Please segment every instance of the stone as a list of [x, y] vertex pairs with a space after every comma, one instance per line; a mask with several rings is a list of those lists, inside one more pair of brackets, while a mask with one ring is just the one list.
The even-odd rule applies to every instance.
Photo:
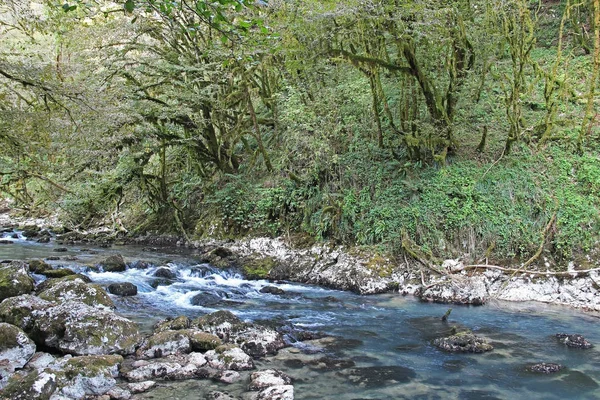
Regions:
[[269, 370], [258, 371], [251, 374], [250, 381], [249, 390], [261, 390], [271, 386], [290, 385], [292, 381], [291, 377], [281, 371], [272, 369], [267, 369]]
[[203, 331], [211, 333], [226, 341], [228, 341], [230, 337], [245, 328], [245, 324], [236, 316], [232, 312], [222, 310], [200, 317], [192, 322], [192, 326], [196, 327]]
[[40, 273], [48, 278], [63, 278], [69, 276], [76, 275], [78, 274], [74, 271], [68, 268], [61, 268], [57, 269], [50, 269]]
[[164, 278], [169, 279], [175, 279], [177, 276], [175, 272], [173, 272], [170, 268], [166, 267], [160, 267], [155, 271], [153, 275], [156, 277]]
[[68, 275], [64, 277], [60, 278], [50, 278], [38, 284], [35, 289], [38, 294], [49, 289], [62, 282], [66, 281], [70, 281], [79, 280], [85, 283], [92, 283], [91, 279], [87, 276], [82, 274], [74, 274], [72, 275]]
[[66, 252], [69, 250], [65, 247], [58, 247], [53, 249], [54, 252]]
[[137, 261], [134, 261], [129, 264], [129, 268], [136, 269], [143, 269], [143, 270], [154, 267], [154, 265], [152, 262], [140, 260], [135, 260]]
[[65, 361], [60, 367], [65, 377], [68, 381], [63, 384], [59, 379], [58, 385], [61, 387], [56, 393], [72, 399], [84, 398], [88, 396], [97, 396], [102, 395], [110, 391], [117, 384], [115, 379], [119, 374], [119, 368], [124, 359], [118, 355], [94, 355], [90, 356], [73, 357]]
[[213, 307], [220, 304], [224, 302], [224, 301], [221, 297], [214, 293], [208, 292], [204, 292], [194, 295], [190, 300], [190, 304], [195, 306], [208, 307]]
[[79, 279], [65, 280], [60, 281], [38, 294], [39, 297], [45, 300], [53, 302], [60, 303], [67, 301], [78, 301], [90, 306], [110, 309], [114, 309], [115, 305], [103, 288], [95, 284], [88, 284]]
[[458, 352], [481, 353], [493, 350], [493, 345], [488, 344], [486, 340], [475, 335], [470, 332], [461, 332], [454, 335], [442, 338], [434, 339], [433, 344], [440, 349], [450, 352]]
[[538, 363], [536, 364], [530, 365], [526, 367], [526, 370], [530, 372], [548, 374], [555, 373], [560, 371], [563, 369], [562, 365], [553, 363]]
[[232, 370], [237, 371], [253, 369], [254, 365], [252, 358], [245, 353], [238, 347], [231, 347], [223, 345], [214, 350], [210, 350], [204, 354], [208, 362], [209, 366], [218, 370]]
[[461, 304], [480, 305], [485, 304], [489, 295], [485, 282], [485, 278], [480, 276], [469, 277], [463, 276], [453, 276], [450, 278], [418, 291], [417, 294], [421, 300], [438, 303], [451, 304]]
[[34, 260], [30, 260], [28, 261], [29, 271], [33, 273], [37, 273], [39, 274], [51, 269], [53, 268], [48, 264], [42, 260], [36, 259]]
[[575, 348], [588, 349], [594, 346], [581, 335], [577, 334], [570, 334], [560, 333], [555, 335], [557, 339], [568, 347]]
[[6, 265], [0, 265], [0, 301], [8, 298], [30, 293], [34, 290], [34, 280], [28, 275], [29, 268], [25, 263], [19, 262], [12, 262]]
[[278, 295], [285, 294], [285, 292], [284, 290], [274, 286], [266, 286], [260, 289], [260, 293], [271, 294]]
[[251, 326], [246, 329], [238, 333], [232, 341], [240, 346], [244, 352], [255, 358], [260, 358], [270, 354], [276, 354], [278, 351], [286, 346], [283, 336], [278, 332], [272, 329], [260, 326]]
[[126, 270], [126, 264], [121, 254], [115, 254], [110, 256], [98, 263], [98, 267], [102, 268], [103, 271], [108, 272], [122, 272]]
[[241, 379], [241, 377], [240, 373], [236, 371], [227, 370], [216, 374], [214, 378], [215, 379], [221, 382], [229, 384], [235, 383]]
[[160, 362], [154, 362], [140, 366], [132, 370], [125, 373], [123, 377], [132, 382], [142, 382], [157, 379], [174, 379], [179, 376], [181, 376], [180, 370], [182, 369], [182, 365], [175, 362], [166, 362], [162, 361]]
[[32, 369], [42, 370], [44, 369], [56, 361], [56, 358], [52, 355], [48, 353], [42, 352], [36, 352], [26, 365], [25, 368], [34, 370]]
[[112, 388], [106, 393], [109, 396], [111, 400], [127, 400], [131, 399], [132, 395], [132, 394], [129, 390], [116, 386]]
[[143, 381], [141, 382], [129, 383], [127, 386], [130, 392], [134, 394], [142, 393], [147, 391], [155, 387], [156, 386], [156, 382], [151, 380], [147, 381]]
[[177, 330], [188, 329], [191, 325], [191, 321], [188, 317], [184, 316], [180, 316], [175, 318], [163, 320], [158, 322], [155, 327], [154, 332], [157, 333], [168, 330]]
[[174, 354], [186, 354], [191, 352], [192, 348], [187, 332], [179, 331], [165, 331], [156, 333], [145, 340], [140, 348], [136, 352], [136, 356], [140, 358], [159, 358]]
[[294, 400], [294, 387], [291, 385], [278, 385], [266, 388], [260, 391], [255, 399], [258, 400]]
[[53, 348], [67, 354], [82, 355], [97, 355], [113, 353], [125, 355], [133, 353], [141, 338], [136, 324], [129, 320], [118, 315], [111, 311], [92, 307], [78, 301], [65, 301], [63, 303], [31, 312], [34, 321], [30, 336], [38, 344]]
[[226, 393], [218, 391], [212, 391], [211, 393], [210, 391], [206, 398], [208, 400], [237, 400], [237, 398], [230, 395]]
[[205, 332], [197, 330], [182, 330], [188, 337], [190, 341], [191, 347], [193, 351], [203, 351], [212, 350], [216, 348], [222, 344], [222, 340], [218, 336]]
[[9, 377], [15, 370], [23, 368], [36, 352], [36, 346], [32, 340], [18, 327], [5, 323], [0, 323], [0, 390], [7, 382]]
[[24, 376], [14, 375], [0, 393], [1, 399], [4, 400], [49, 400], [57, 387], [57, 374], [52, 372], [38, 371], [34, 371]]
[[132, 296], [137, 295], [138, 290], [137, 286], [132, 283], [128, 282], [121, 283], [114, 283], [109, 285], [108, 288], [109, 293], [120, 296]]

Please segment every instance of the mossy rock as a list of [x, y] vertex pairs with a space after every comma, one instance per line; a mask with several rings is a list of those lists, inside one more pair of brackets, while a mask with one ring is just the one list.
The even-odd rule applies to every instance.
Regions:
[[154, 332], [157, 333], [169, 330], [181, 330], [190, 328], [191, 324], [191, 320], [185, 316], [180, 316], [173, 319], [169, 319], [158, 322], [155, 327]]
[[58, 303], [70, 300], [76, 300], [93, 307], [102, 306], [110, 308], [114, 308], [115, 306], [113, 302], [105, 291], [101, 286], [94, 284], [87, 284], [78, 278], [74, 280], [63, 280], [53, 285], [49, 288], [39, 293], [39, 297], [45, 300], [56, 302]]
[[64, 277], [77, 274], [76, 272], [68, 268], [61, 268], [59, 269], [52, 269], [42, 272], [42, 274], [46, 276], [48, 278], [64, 278]]
[[205, 315], [196, 319], [191, 324], [200, 328], [205, 327], [218, 326], [227, 323], [231, 325], [231, 326], [242, 325], [243, 321], [229, 311], [224, 310], [220, 310], [210, 314]]
[[0, 266], [0, 301], [8, 298], [30, 293], [34, 290], [34, 280], [28, 275], [29, 268], [25, 263], [17, 262], [13, 262], [9, 264]]
[[102, 268], [106, 272], [122, 272], [126, 270], [126, 264], [123, 258], [120, 254], [115, 254], [108, 257], [99, 263], [98, 262], [98, 267]]
[[70, 275], [60, 278], [50, 278], [38, 284], [36, 288], [36, 293], [40, 293], [49, 289], [64, 281], [72, 281], [79, 280], [85, 283], [91, 283], [92, 281], [88, 276], [80, 274], [73, 274], [75, 275]]
[[0, 305], [0, 321], [2, 321], [16, 326], [29, 333], [33, 330], [35, 321], [34, 312], [46, 310], [55, 304], [52, 303], [31, 295], [22, 295], [4, 300]]
[[64, 364], [63, 368], [68, 379], [74, 378], [78, 376], [93, 377], [101, 374], [105, 374], [107, 370], [118, 368], [123, 361], [123, 357], [120, 355], [93, 355], [89, 356], [80, 356], [71, 358]]
[[267, 279], [271, 270], [277, 266], [278, 262], [272, 257], [263, 257], [261, 258], [258, 257], [254, 258], [249, 258], [243, 261], [241, 269], [246, 279], [250, 280], [254, 280]]
[[49, 400], [57, 388], [57, 384], [58, 374], [54, 373], [42, 372], [35, 370], [24, 377], [17, 374], [12, 376], [8, 383], [0, 393], [0, 399], [5, 400]]
[[52, 269], [52, 267], [47, 263], [42, 260], [38, 259], [33, 259], [35, 260], [30, 260], [28, 261], [29, 269], [30, 272], [40, 274]]
[[186, 330], [180, 332], [185, 332], [190, 340], [190, 343], [192, 347], [192, 351], [201, 351], [201, 352], [215, 349], [221, 345], [222, 345], [221, 339], [215, 335], [205, 332], [193, 330]]

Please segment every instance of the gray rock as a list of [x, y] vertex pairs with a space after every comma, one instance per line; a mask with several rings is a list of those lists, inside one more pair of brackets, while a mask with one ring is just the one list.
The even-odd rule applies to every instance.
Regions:
[[590, 342], [585, 339], [582, 335], [576, 334], [570, 334], [560, 333], [555, 335], [557, 339], [568, 347], [586, 349], [592, 348], [594, 346]]
[[493, 345], [488, 344], [486, 340], [475, 335], [470, 332], [462, 332], [448, 337], [435, 339], [433, 343], [436, 347], [449, 352], [458, 352], [481, 353], [493, 350]]
[[52, 355], [48, 353], [42, 352], [36, 352], [26, 365], [25, 368], [32, 370], [34, 369], [39, 370], [43, 370], [50, 365], [56, 361], [56, 358]]
[[192, 347], [188, 335], [182, 331], [164, 331], [152, 335], [144, 341], [142, 345], [136, 352], [136, 356], [140, 358], [160, 358], [169, 355], [191, 353]]
[[258, 400], [294, 400], [294, 387], [291, 385], [278, 385], [266, 388], [260, 391], [255, 399]]
[[242, 378], [241, 377], [240, 373], [236, 371], [227, 370], [225, 371], [219, 372], [219, 373], [215, 375], [214, 379], [224, 383], [231, 384], [236, 382], [240, 380]]
[[487, 301], [488, 293], [483, 277], [452, 276], [444, 281], [419, 291], [417, 293], [421, 300], [426, 301], [440, 303], [482, 305]]
[[130, 392], [134, 394], [142, 393], [147, 391], [155, 387], [156, 386], [156, 382], [151, 380], [147, 381], [145, 381], [134, 383], [129, 383], [127, 386]]
[[176, 273], [171, 270], [170, 268], [166, 267], [160, 267], [154, 272], [154, 276], [157, 277], [169, 279], [174, 279], [177, 277]]
[[238, 347], [229, 347], [225, 345], [217, 348], [217, 349], [206, 352], [204, 356], [205, 356], [209, 366], [218, 370], [232, 370], [237, 371], [253, 369], [254, 365], [252, 358], [245, 353]]
[[231, 337], [235, 335], [240, 331], [246, 328], [246, 326], [239, 318], [229, 311], [219, 311], [203, 316], [193, 321], [192, 320], [192, 325], [203, 331], [211, 333], [226, 341], [228, 341]]
[[285, 292], [284, 290], [274, 286], [266, 286], [260, 289], [260, 293], [270, 294], [279, 295], [285, 294]]
[[269, 369], [268, 370], [258, 371], [251, 374], [249, 389], [252, 390], [261, 390], [272, 386], [289, 385], [292, 383], [292, 379], [287, 375], [281, 371], [277, 370]]
[[126, 264], [123, 258], [120, 254], [114, 254], [101, 261], [97, 266], [101, 268], [107, 272], [122, 272], [126, 270]]
[[172, 319], [168, 319], [158, 322], [155, 327], [154, 332], [157, 333], [168, 330], [178, 330], [187, 329], [191, 327], [191, 322], [189, 318], [185, 316], [180, 316]]
[[129, 282], [124, 282], [122, 283], [114, 283], [109, 285], [108, 288], [109, 293], [120, 296], [132, 296], [137, 295], [138, 290], [137, 286]]
[[45, 300], [53, 302], [60, 303], [67, 301], [78, 301], [90, 306], [108, 309], [114, 309], [115, 305], [103, 288], [95, 284], [88, 284], [79, 279], [73, 280], [64, 280], [60, 281], [38, 294], [39, 297]]
[[132, 393], [129, 390], [116, 386], [112, 388], [106, 393], [110, 398], [112, 400], [128, 400], [132, 397]]
[[237, 398], [229, 395], [229, 394], [222, 392], [216, 391], [212, 391], [207, 395], [206, 400], [237, 400]]
[[34, 343], [22, 330], [15, 326], [5, 323], [0, 323], [0, 390], [7, 382], [9, 377], [15, 370], [23, 368], [35, 353], [36, 347]]
[[34, 281], [28, 274], [29, 270], [28, 266], [22, 262], [12, 262], [7, 265], [0, 265], [0, 301], [8, 298], [30, 293], [34, 290]]
[[562, 365], [553, 363], [538, 363], [526, 367], [526, 370], [531, 372], [538, 373], [549, 374], [558, 372], [562, 370], [563, 369]]

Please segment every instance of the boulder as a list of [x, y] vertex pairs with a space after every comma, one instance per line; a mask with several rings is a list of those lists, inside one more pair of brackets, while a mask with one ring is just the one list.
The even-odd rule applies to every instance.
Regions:
[[225, 301], [218, 295], [214, 293], [210, 292], [203, 292], [195, 295], [190, 299], [190, 304], [195, 306], [208, 307], [213, 307], [219, 305]]
[[78, 278], [74, 280], [65, 280], [58, 282], [37, 295], [44, 300], [60, 303], [71, 300], [78, 301], [90, 306], [113, 309], [115, 305], [103, 288], [95, 284], [87, 284]]
[[155, 266], [154, 265], [152, 262], [140, 260], [135, 260], [129, 264], [129, 268], [136, 269], [144, 269], [144, 270]]
[[189, 338], [185, 331], [165, 331], [156, 333], [145, 340], [140, 348], [136, 352], [136, 356], [139, 358], [159, 358], [174, 354], [185, 354], [191, 352], [192, 348]]
[[33, 273], [37, 273], [39, 274], [51, 269], [53, 268], [48, 264], [42, 260], [38, 259], [33, 259], [35, 260], [30, 260], [28, 261], [29, 271]]
[[233, 347], [224, 345], [213, 350], [207, 351], [204, 355], [210, 367], [219, 370], [232, 370], [236, 371], [253, 369], [254, 365], [252, 358], [245, 353], [238, 347]]
[[103, 271], [108, 272], [122, 272], [126, 270], [126, 264], [123, 258], [120, 254], [115, 254], [108, 257], [97, 264], [98, 267], [102, 268]]
[[254, 391], [263, 389], [274, 386], [286, 385], [290, 385], [293, 379], [281, 371], [277, 370], [269, 369], [268, 370], [258, 371], [251, 374], [250, 381], [249, 389]]
[[577, 334], [570, 334], [560, 333], [555, 335], [557, 339], [568, 347], [586, 349], [592, 348], [594, 346], [581, 335]]
[[438, 303], [481, 305], [487, 301], [488, 295], [488, 291], [485, 284], [485, 278], [481, 276], [468, 277], [464, 276], [453, 276], [426, 288], [422, 288], [416, 293], [421, 300]]
[[291, 385], [278, 385], [276, 386], [272, 386], [264, 389], [259, 392], [255, 399], [258, 400], [294, 400], [294, 387]]
[[35, 399], [80, 399], [103, 395], [115, 386], [120, 364], [123, 360], [121, 356], [113, 355], [105, 355], [102, 356], [66, 357], [59, 360], [42, 370], [35, 369], [25, 376], [14, 375], [2, 392], [3, 399], [20, 399], [24, 400]]
[[36, 351], [36, 347], [34, 343], [22, 330], [15, 326], [5, 323], [0, 323], [0, 389], [5, 385], [9, 377], [15, 370], [23, 368], [28, 361], [32, 358]]
[[68, 249], [65, 247], [58, 247], [53, 249], [54, 252], [68, 252]]
[[488, 344], [486, 340], [477, 336], [470, 332], [461, 332], [454, 335], [442, 338], [434, 339], [433, 344], [440, 349], [450, 352], [458, 352], [481, 353], [493, 350], [493, 345]]
[[197, 330], [191, 329], [189, 330], [184, 330], [180, 331], [188, 336], [193, 351], [204, 351], [211, 350], [215, 349], [222, 344], [221, 340], [218, 336], [205, 332]]
[[239, 372], [235, 371], [225, 370], [227, 371], [222, 371], [216, 374], [213, 378], [214, 379], [221, 382], [229, 384], [235, 383], [241, 379], [241, 376]]
[[236, 335], [239, 331], [243, 330], [246, 326], [239, 318], [229, 311], [217, 311], [194, 320], [191, 325], [203, 331], [211, 333], [226, 341], [228, 341], [232, 336]]
[[67, 354], [82, 355], [121, 354], [125, 355], [133, 353], [140, 340], [137, 325], [128, 319], [119, 316], [111, 311], [93, 307], [77, 301], [66, 301], [57, 305], [51, 302], [49, 308], [47, 302], [31, 312], [29, 318], [33, 320], [33, 325], [27, 329], [23, 328], [37, 344], [49, 347]]
[[285, 294], [285, 292], [284, 290], [274, 286], [266, 286], [260, 289], [260, 293], [271, 294], [278, 295]]
[[172, 319], [168, 319], [160, 321], [156, 324], [154, 331], [156, 333], [168, 330], [176, 330], [187, 329], [191, 327], [191, 322], [189, 318], [185, 316], [180, 316]]
[[79, 280], [85, 283], [92, 283], [91, 279], [87, 276], [82, 274], [73, 274], [75, 275], [70, 275], [60, 278], [50, 278], [38, 284], [35, 289], [38, 294], [51, 288], [61, 282]]
[[121, 283], [114, 283], [109, 285], [108, 288], [109, 293], [120, 296], [132, 296], [137, 295], [138, 290], [137, 286], [132, 283], [128, 282]]
[[286, 346], [283, 336], [278, 332], [272, 329], [260, 326], [249, 326], [248, 328], [238, 333], [232, 342], [237, 343], [245, 353], [255, 358], [260, 358], [265, 356], [268, 354], [276, 354], [278, 351]]
[[61, 268], [57, 269], [50, 269], [40, 273], [48, 278], [63, 278], [69, 276], [76, 275], [78, 274], [74, 271], [68, 268]]
[[31, 333], [34, 329], [36, 316], [36, 312], [44, 312], [55, 305], [52, 303], [31, 295], [22, 295], [17, 297], [12, 297], [3, 301], [0, 305], [0, 320], [18, 327], [27, 333]]
[[177, 276], [175, 272], [173, 271], [168, 267], [160, 267], [155, 271], [153, 275], [156, 277], [164, 278], [169, 279], [175, 279]]
[[206, 398], [208, 400], [237, 400], [237, 398], [230, 395], [226, 393], [218, 391], [210, 391]]
[[184, 357], [170, 357], [167, 359], [152, 361], [139, 360], [132, 364], [133, 369], [123, 374], [126, 379], [132, 382], [141, 382], [158, 379], [173, 380], [178, 380], [196, 378], [205, 378], [209, 376], [208, 371], [203, 368], [207, 363], [206, 358], [200, 353], [191, 353]]
[[19, 262], [12, 262], [6, 265], [0, 265], [0, 301], [1, 301], [7, 298], [13, 297], [33, 292], [34, 287], [34, 280], [28, 275], [29, 268], [25, 263]]

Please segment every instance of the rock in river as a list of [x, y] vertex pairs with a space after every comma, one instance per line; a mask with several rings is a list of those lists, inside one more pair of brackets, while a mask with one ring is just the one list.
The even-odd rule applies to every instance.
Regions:
[[585, 339], [582, 335], [576, 334], [570, 334], [560, 333], [555, 335], [558, 340], [562, 343], [569, 347], [575, 348], [588, 349], [593, 347], [593, 345]]
[[526, 370], [531, 372], [538, 373], [542, 373], [547, 374], [559, 372], [563, 368], [562, 365], [553, 363], [539, 363], [531, 365], [530, 365], [526, 367]]
[[4, 300], [4, 299], [33, 292], [34, 287], [34, 280], [28, 275], [29, 268], [25, 263], [19, 262], [12, 262], [9, 264], [0, 266], [0, 301]]
[[108, 257], [99, 263], [98, 262], [98, 267], [102, 268], [106, 272], [122, 272], [126, 270], [126, 264], [123, 258], [120, 254], [115, 254]]
[[458, 352], [481, 353], [493, 350], [493, 345], [488, 344], [486, 340], [477, 336], [470, 332], [461, 332], [454, 335], [442, 338], [435, 339], [433, 343], [436, 347], [449, 352]]
[[88, 284], [79, 279], [67, 280], [60, 281], [38, 294], [39, 297], [45, 300], [59, 303], [65, 301], [76, 300], [93, 307], [98, 307], [112, 309], [116, 307], [103, 288], [95, 284]]
[[137, 295], [138, 290], [136, 285], [129, 282], [124, 282], [122, 283], [114, 283], [109, 285], [108, 288], [109, 293], [120, 296], [132, 296]]
[[18, 369], [22, 368], [32, 357], [35, 353], [36, 347], [34, 343], [22, 330], [15, 326], [5, 323], [0, 323], [0, 390], [6, 383], [8, 376]]

